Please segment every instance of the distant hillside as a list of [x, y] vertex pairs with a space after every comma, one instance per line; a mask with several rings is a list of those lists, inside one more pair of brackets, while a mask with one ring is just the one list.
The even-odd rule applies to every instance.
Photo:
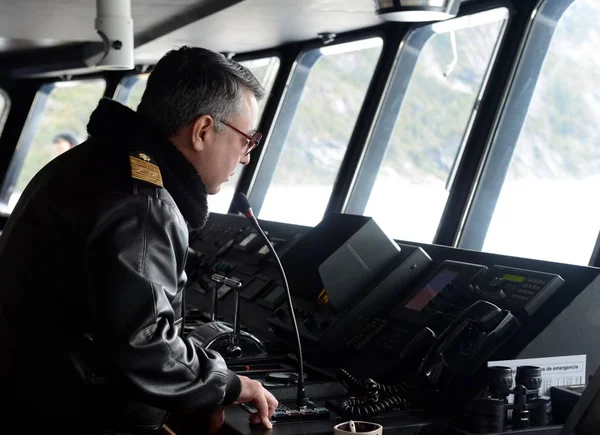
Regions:
[[[600, 172], [600, 132], [597, 126], [600, 120], [600, 58], [596, 55], [600, 45], [600, 9], [594, 0], [577, 0], [560, 21], [529, 111], [527, 122], [521, 132], [511, 174], [512, 179], [527, 178], [579, 178]], [[455, 32], [458, 52], [457, 62], [448, 76], [443, 75], [453, 60], [450, 34], [435, 35], [428, 41], [420, 57], [392, 135], [383, 170], [403, 179], [424, 183], [446, 181], [461, 142], [501, 28], [500, 21]], [[331, 184], [336, 175], [379, 53], [379, 47], [323, 57], [313, 69], [278, 169], [277, 184]]]
[[[561, 18], [540, 79], [530, 105], [527, 121], [520, 131], [517, 152], [513, 159], [509, 180], [530, 179], [578, 179], [600, 173], [600, 56], [600, 7], [596, 0], [577, 0]], [[499, 21], [455, 32], [458, 54], [454, 68], [450, 34], [433, 35], [422, 51], [396, 124], [388, 126], [393, 133], [381, 172], [396, 179], [425, 184], [445, 184], [461, 143], [501, 28]], [[333, 185], [381, 50], [381, 45], [356, 51], [323, 56], [313, 67], [274, 179], [277, 185]], [[83, 141], [86, 136], [86, 123], [104, 89], [104, 81], [92, 81], [80, 86], [56, 88], [49, 99], [18, 181], [17, 192], [25, 186], [31, 178], [52, 156], [49, 145], [54, 134], [63, 129], [73, 130]], [[144, 85], [135, 88], [131, 98], [138, 102]], [[256, 74], [264, 79], [267, 70], [257, 68]]]

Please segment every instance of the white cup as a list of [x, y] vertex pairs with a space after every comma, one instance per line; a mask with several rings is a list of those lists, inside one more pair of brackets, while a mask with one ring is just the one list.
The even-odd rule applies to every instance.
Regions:
[[343, 435], [357, 433], [355, 434], [368, 435], [382, 435], [383, 431], [382, 425], [376, 423], [361, 421], [354, 421], [350, 420], [350, 421], [342, 423], [337, 424], [334, 428], [334, 435]]

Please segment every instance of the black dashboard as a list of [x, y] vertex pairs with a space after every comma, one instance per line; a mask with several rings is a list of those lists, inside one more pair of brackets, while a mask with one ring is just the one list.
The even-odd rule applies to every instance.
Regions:
[[[452, 350], [458, 355], [480, 352], [476, 365], [469, 359], [460, 364], [474, 366], [468, 377], [465, 368], [461, 382], [475, 385], [485, 361], [576, 354], [586, 354], [590, 375], [600, 363], [600, 353], [594, 343], [600, 327], [590, 321], [600, 285], [600, 269], [388, 239], [371, 218], [331, 213], [315, 228], [260, 220], [261, 225], [282, 261], [288, 281], [304, 354], [306, 392], [311, 403], [301, 412], [295, 408], [297, 374], [296, 342], [282, 274], [262, 238], [244, 216], [212, 214], [205, 228], [191, 235], [187, 270], [185, 329], [198, 346], [210, 346], [223, 354], [232, 370], [260, 380], [283, 404], [276, 412], [274, 433], [332, 433], [333, 424], [358, 415], [383, 423], [386, 432], [413, 434], [421, 427], [449, 416], [456, 408], [449, 389], [436, 384], [425, 401], [412, 397], [408, 406], [405, 399], [370, 409], [348, 402], [352, 387], [364, 387], [365, 378], [380, 387], [379, 403], [399, 395], [398, 385], [407, 386], [432, 352], [432, 344], [457, 323], [470, 306], [477, 305], [480, 313], [469, 319], [473, 343], [484, 343], [481, 334], [496, 337], [486, 350]], [[253, 433], [262, 430], [248, 424], [249, 407], [238, 406], [228, 410], [225, 430], [235, 433]], [[240, 288], [215, 281], [215, 275], [234, 280]], [[487, 433], [466, 426], [461, 427], [464, 433]], [[232, 352], [231, 335], [235, 335], [239, 352]], [[540, 430], [558, 429], [547, 422]], [[363, 396], [378, 394], [373, 386]], [[405, 390], [401, 397], [411, 397]]]

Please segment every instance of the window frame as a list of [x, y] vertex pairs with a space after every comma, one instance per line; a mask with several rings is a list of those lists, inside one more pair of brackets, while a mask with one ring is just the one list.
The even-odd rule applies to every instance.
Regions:
[[127, 74], [123, 76], [117, 85], [113, 97], [114, 100], [124, 105], [127, 105], [127, 100], [129, 99], [132, 90], [136, 84], [140, 81], [140, 77], [150, 74], [146, 71], [139, 71], [132, 74]]
[[0, 96], [3, 98], [4, 102], [4, 107], [2, 112], [0, 112], [0, 135], [1, 135], [7, 119], [11, 106], [11, 101], [9, 96], [7, 92], [0, 88]]
[[[399, 48], [386, 88], [382, 101], [375, 118], [373, 127], [347, 201], [343, 213], [358, 214], [364, 213], [381, 167], [390, 144], [390, 140], [403, 104], [417, 64], [423, 49], [431, 37], [436, 33], [434, 29], [435, 23], [430, 23], [413, 28], [406, 36]], [[504, 24], [493, 52], [479, 91], [451, 171], [447, 185], [447, 191], [452, 188], [456, 171], [479, 110], [479, 106], [487, 87], [493, 69], [498, 59], [499, 50], [506, 35], [507, 24], [511, 17], [509, 8], [503, 4], [484, 10], [476, 10], [447, 21], [437, 24], [443, 26], [450, 22], [474, 15], [502, 9], [506, 9], [508, 16]]]
[[[343, 37], [335, 38], [333, 42], [325, 43], [321, 40], [308, 43], [304, 45], [297, 55], [287, 80], [285, 89], [280, 98], [277, 109], [272, 121], [271, 127], [263, 139], [262, 151], [258, 157], [258, 161], [248, 189], [248, 198], [253, 207], [254, 213], [258, 216], [272, 182], [278, 162], [283, 152], [287, 137], [291, 128], [312, 68], [321, 57], [320, 49], [375, 38], [380, 38], [382, 42], [382, 50], [376, 65], [355, 123], [351, 130], [348, 147], [350, 147], [352, 139], [360, 125], [360, 114], [367, 103], [367, 97], [378, 67], [382, 60], [386, 44], [386, 32], [380, 26], [362, 31], [349, 33]], [[335, 189], [335, 183], [331, 189]], [[326, 208], [322, 212], [326, 214]]]
[[[7, 194], [9, 189], [15, 186], [35, 137], [38, 131], [48, 99], [54, 89], [59, 83], [92, 81], [95, 80], [103, 80], [105, 85], [101, 98], [106, 96], [110, 85], [110, 81], [106, 76], [94, 74], [74, 77], [70, 77], [67, 79], [53, 78], [50, 80], [41, 82], [30, 105], [30, 109], [26, 118], [16, 146], [12, 154], [0, 186], [0, 202], [5, 199], [9, 198]], [[12, 214], [12, 210], [8, 212], [1, 210], [0, 216], [4, 217], [8, 217]]]
[[500, 195], [526, 118], [536, 86], [527, 86], [533, 78], [537, 84], [556, 29], [563, 14], [576, 0], [540, 0], [531, 15], [527, 29], [524, 35], [517, 60], [507, 87], [507, 94], [498, 112], [497, 120], [491, 133], [483, 160], [479, 170], [479, 176], [466, 212], [464, 222], [457, 238], [457, 247], [472, 250], [482, 250], [495, 210]]
[[[449, 193], [448, 200], [453, 189], [458, 188], [455, 184], [458, 168], [464, 158], [465, 150], [474, 130], [476, 121], [481, 111], [481, 104], [492, 82], [491, 78], [499, 60], [502, 47], [508, 35], [508, 29], [513, 16], [513, 11], [509, 4], [501, 2], [481, 8], [471, 9], [453, 19], [437, 23], [428, 23], [411, 28], [399, 46], [380, 105], [373, 121], [373, 125], [345, 205], [342, 212], [352, 214], [364, 214], [388, 149], [390, 145], [390, 141], [415, 70], [423, 50], [432, 36], [471, 27], [470, 17], [480, 14], [486, 14], [492, 17], [496, 14], [506, 16], [501, 27], [478, 91], [455, 158], [446, 183], [446, 189]], [[436, 238], [440, 228], [444, 222], [444, 213], [441, 213], [436, 233], [432, 235], [432, 241]]]
[[[32, 102], [30, 111], [25, 122], [24, 127], [12, 156], [0, 188], [0, 202], [4, 199], [8, 199], [8, 189], [15, 186], [25, 161], [34, 139], [35, 135], [38, 130], [47, 101], [50, 94], [55, 87], [55, 82], [41, 84]], [[4, 215], [9, 215], [12, 211], [8, 213], [0, 212]]]

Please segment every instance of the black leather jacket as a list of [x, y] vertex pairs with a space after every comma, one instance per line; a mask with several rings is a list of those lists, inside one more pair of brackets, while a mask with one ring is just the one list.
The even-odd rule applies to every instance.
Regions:
[[[215, 352], [195, 349], [191, 342], [181, 337], [182, 303], [189, 229], [204, 226], [208, 214], [205, 188], [192, 166], [172, 144], [154, 131], [141, 115], [114, 101], [102, 99], [87, 125], [90, 139], [53, 160], [38, 173], [25, 189], [0, 238], [0, 390], [15, 410], [32, 416], [32, 423], [47, 417], [68, 426], [121, 428], [124, 432], [157, 428], [168, 411], [209, 410], [233, 402], [240, 393], [240, 378], [228, 370], [222, 357]], [[163, 186], [152, 171], [156, 184], [133, 177], [130, 157], [144, 162], [148, 156], [159, 169]]]

